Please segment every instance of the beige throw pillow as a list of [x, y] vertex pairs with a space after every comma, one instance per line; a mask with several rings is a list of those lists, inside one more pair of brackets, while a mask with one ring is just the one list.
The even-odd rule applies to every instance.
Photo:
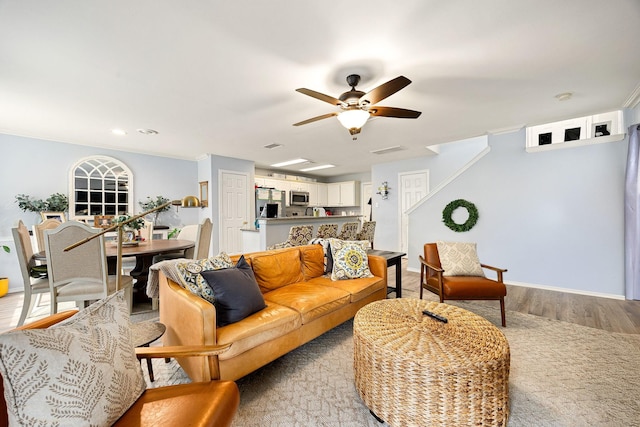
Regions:
[[486, 277], [478, 259], [476, 248], [476, 243], [450, 242], [437, 241], [436, 242], [441, 265], [444, 270], [443, 276], [475, 276]]
[[0, 335], [0, 371], [3, 377], [10, 425], [80, 425], [105, 426], [112, 425], [144, 392], [146, 385], [131, 339], [128, 307], [122, 290], [105, 299], [97, 302], [64, 322], [46, 329], [11, 331]]

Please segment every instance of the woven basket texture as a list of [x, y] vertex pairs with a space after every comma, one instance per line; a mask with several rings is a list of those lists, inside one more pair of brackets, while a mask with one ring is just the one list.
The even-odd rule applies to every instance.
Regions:
[[[463, 425], [506, 426], [509, 413], [509, 396], [508, 383], [510, 363], [509, 345], [503, 333], [487, 320], [466, 310], [450, 305], [408, 298], [377, 301], [367, 305], [358, 312], [354, 320], [354, 366], [356, 387], [365, 404], [379, 417], [392, 426], [442, 426]], [[448, 323], [443, 323], [423, 314], [425, 309], [448, 318]]]

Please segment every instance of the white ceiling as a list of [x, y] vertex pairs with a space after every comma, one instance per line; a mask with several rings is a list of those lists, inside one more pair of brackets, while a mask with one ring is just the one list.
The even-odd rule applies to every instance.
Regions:
[[[368, 171], [372, 164], [428, 155], [427, 146], [481, 135], [491, 131], [544, 123], [614, 110], [637, 103], [640, 80], [640, 0], [461, 0], [345, 1], [277, 0], [263, 1], [147, 0], [0, 0], [0, 132], [65, 142], [189, 159], [208, 153], [251, 160], [259, 167], [302, 156], [316, 163], [333, 163], [339, 167], [317, 172], [318, 177]], [[371, 118], [355, 142], [334, 117], [296, 128], [291, 124], [338, 108], [294, 91], [301, 86], [336, 97], [349, 89], [344, 78], [351, 72], [362, 72], [363, 80], [357, 89], [366, 91], [402, 74], [414, 82], [379, 104], [423, 111], [419, 119]], [[407, 149], [378, 156], [369, 151], [399, 145]], [[136, 128], [154, 128], [160, 134], [151, 136], [137, 133]], [[573, 92], [572, 100], [560, 102], [554, 96], [563, 92]], [[110, 132], [117, 127], [129, 132], [119, 138]], [[264, 145], [282, 143], [283, 147], [269, 151]]]

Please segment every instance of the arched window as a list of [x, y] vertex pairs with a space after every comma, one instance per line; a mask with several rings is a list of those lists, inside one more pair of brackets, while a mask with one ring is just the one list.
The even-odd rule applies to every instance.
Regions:
[[129, 168], [117, 159], [105, 156], [92, 156], [80, 160], [72, 168], [70, 172], [70, 186], [71, 190], [69, 215], [72, 219], [81, 220], [86, 220], [98, 215], [117, 215], [132, 213], [133, 189], [133, 176]]

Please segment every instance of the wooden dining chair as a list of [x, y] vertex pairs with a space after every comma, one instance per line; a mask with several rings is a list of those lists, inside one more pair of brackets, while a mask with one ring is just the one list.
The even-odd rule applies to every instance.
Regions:
[[213, 225], [209, 218], [205, 218], [201, 224], [187, 225], [181, 229], [177, 237], [178, 240], [189, 240], [195, 242], [195, 246], [192, 248], [176, 252], [165, 253], [160, 255], [154, 256], [153, 261], [154, 264], [162, 261], [179, 258], [196, 259], [203, 259], [209, 256]]
[[[104, 298], [116, 290], [116, 275], [109, 276], [106, 256], [104, 235], [95, 238], [82, 245], [68, 251], [63, 250], [69, 246], [98, 234], [100, 231], [78, 222], [73, 221], [65, 223], [53, 230], [45, 230], [45, 248], [51, 297], [51, 314], [57, 313], [59, 302], [74, 301], [81, 306], [86, 305], [91, 301]], [[121, 282], [122, 288], [127, 288], [128, 297], [131, 303], [132, 280], [130, 276], [121, 275]]]
[[26, 319], [32, 312], [34, 308], [39, 304], [41, 295], [50, 292], [49, 283], [46, 266], [37, 266], [36, 262], [33, 257], [34, 253], [32, 247], [31, 238], [27, 228], [20, 219], [17, 227], [12, 228], [12, 233], [23, 280], [24, 294], [23, 305], [17, 326], [23, 325]]
[[33, 225], [32, 229], [34, 237], [36, 237], [37, 248], [37, 252], [44, 251], [44, 231], [56, 228], [62, 224], [62, 222], [54, 218], [50, 218], [45, 220], [38, 224]]

